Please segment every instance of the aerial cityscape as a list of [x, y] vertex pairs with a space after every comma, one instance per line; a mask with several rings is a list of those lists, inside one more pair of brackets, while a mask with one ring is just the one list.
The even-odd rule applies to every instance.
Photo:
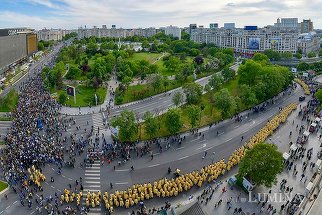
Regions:
[[164, 1], [60, 0], [2, 0], [0, 11], [0, 215], [50, 214], [81, 215], [256, 215], [322, 215], [322, 138], [322, 30], [321, 1], [289, 0], [254, 0], [233, 2], [204, 0], [196, 1]]

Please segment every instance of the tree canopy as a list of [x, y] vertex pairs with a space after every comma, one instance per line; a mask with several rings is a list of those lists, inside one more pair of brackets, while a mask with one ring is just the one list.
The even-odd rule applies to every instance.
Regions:
[[255, 145], [252, 149], [247, 150], [246, 154], [242, 159], [239, 165], [239, 170], [238, 175], [241, 177], [247, 176], [254, 182], [258, 185], [263, 185], [267, 187], [271, 187], [272, 185], [276, 184], [277, 180], [277, 175], [283, 171], [283, 160], [282, 153], [278, 151], [277, 146], [273, 144], [262, 143]]
[[135, 115], [133, 111], [123, 110], [119, 116], [113, 119], [112, 124], [115, 128], [117, 126], [119, 130], [119, 138], [121, 141], [128, 142], [132, 141], [135, 136], [137, 133], [137, 127], [135, 119]]
[[165, 115], [165, 123], [168, 131], [171, 135], [176, 134], [180, 131], [183, 125], [183, 122], [181, 118], [181, 115], [178, 109], [170, 109]]

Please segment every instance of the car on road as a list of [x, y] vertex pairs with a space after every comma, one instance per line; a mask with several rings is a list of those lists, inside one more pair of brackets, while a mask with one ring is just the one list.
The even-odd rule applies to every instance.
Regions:
[[299, 99], [300, 103], [301, 102], [305, 100], [305, 96], [300, 96]]

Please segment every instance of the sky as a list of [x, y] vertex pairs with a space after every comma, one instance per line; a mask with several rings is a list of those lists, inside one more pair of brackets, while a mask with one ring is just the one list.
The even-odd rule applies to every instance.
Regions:
[[105, 24], [109, 28], [113, 23], [118, 27], [126, 28], [151, 27], [161, 27], [171, 25], [182, 27], [187, 26], [192, 23], [208, 27], [210, 23], [219, 23], [220, 28], [226, 22], [232, 22], [236, 23], [236, 27], [242, 27], [246, 25], [256, 25], [260, 27], [273, 24], [278, 17], [296, 17], [300, 20], [310, 18], [314, 24], [314, 28], [322, 28], [322, 0], [0, 0], [0, 28], [21, 27], [28, 27], [36, 29], [49, 28], [76, 29], [81, 26], [89, 28], [96, 26], [100, 27]]

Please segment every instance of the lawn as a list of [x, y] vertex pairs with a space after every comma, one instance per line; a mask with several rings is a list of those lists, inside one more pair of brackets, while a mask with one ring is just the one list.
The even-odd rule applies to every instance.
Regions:
[[[153, 64], [155, 63], [158, 67], [162, 73], [163, 75], [163, 72], [165, 69], [162, 58], [160, 59], [159, 59], [162, 55], [162, 53], [149, 53], [143, 52], [141, 53], [134, 53], [132, 57], [128, 58], [129, 61], [134, 61], [147, 60], [149, 63]], [[166, 53], [165, 56], [167, 55]]]
[[[163, 62], [162, 61], [162, 59], [158, 60], [162, 55], [162, 53], [152, 53], [142, 52], [140, 53], [135, 53], [127, 60], [131, 61], [135, 61], [146, 60], [150, 63], [152, 64], [156, 62], [158, 66], [159, 61]], [[158, 62], [155, 61], [159, 60], [158, 61]], [[163, 64], [162, 65], [163, 67]]]
[[2, 116], [0, 116], [0, 121], [11, 121], [14, 119], [12, 117]]
[[[93, 106], [95, 105], [95, 93], [97, 94], [98, 100], [98, 104], [102, 104], [104, 102], [106, 95], [107, 91], [106, 88], [102, 87], [101, 87], [95, 91], [95, 89], [91, 87], [87, 87], [82, 85], [80, 85], [76, 87], [76, 105], [74, 102], [74, 98], [71, 96], [67, 96], [69, 97], [66, 102], [66, 106], [79, 107], [85, 107], [90, 105]], [[65, 92], [65, 90], [60, 90], [56, 93], [58, 93], [58, 99], [60, 94]]]
[[18, 93], [16, 91], [12, 90], [4, 97], [1, 97], [0, 100], [0, 112], [9, 112], [13, 111], [13, 110], [16, 106], [18, 102]]
[[[129, 86], [127, 90], [123, 93], [119, 92], [118, 88], [117, 87], [116, 93], [115, 104], [119, 105], [122, 104], [131, 102], [139, 100], [164, 92], [166, 90], [163, 88], [154, 91], [153, 87], [149, 84], [144, 84], [142, 85], [137, 85]], [[166, 91], [167, 91], [180, 87], [181, 85], [180, 83], [174, 80], [171, 80], [169, 86], [167, 86]]]
[[8, 186], [8, 184], [2, 181], [0, 181], [0, 192], [7, 188]]

